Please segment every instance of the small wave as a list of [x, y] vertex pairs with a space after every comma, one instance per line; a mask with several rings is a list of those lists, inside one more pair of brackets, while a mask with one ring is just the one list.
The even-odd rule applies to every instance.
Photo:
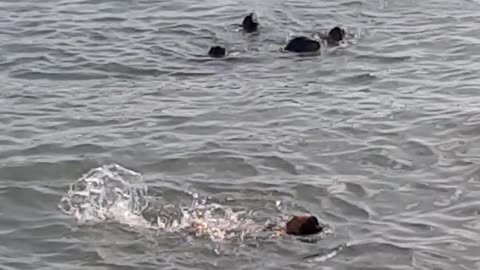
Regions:
[[328, 260], [336, 256], [341, 252], [343, 251], [345, 247], [348, 247], [348, 242], [347, 244], [343, 244], [328, 250], [323, 251], [319, 253], [313, 254], [306, 256], [303, 257], [303, 259], [308, 261], [311, 262], [323, 262]]
[[28, 69], [21, 69], [10, 72], [10, 78], [15, 78], [33, 80], [45, 80], [45, 79], [65, 81], [72, 80], [95, 80], [104, 79], [108, 78], [108, 75], [100, 73], [84, 72], [49, 72], [39, 71]]

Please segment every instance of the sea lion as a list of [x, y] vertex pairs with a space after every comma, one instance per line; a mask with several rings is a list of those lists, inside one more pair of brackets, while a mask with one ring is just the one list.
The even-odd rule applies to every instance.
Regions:
[[230, 224], [226, 223], [222, 226], [222, 222], [214, 222], [214, 226], [202, 219], [197, 219], [191, 222], [190, 227], [190, 232], [201, 235], [207, 232], [227, 232], [234, 228], [240, 228], [247, 232], [265, 232], [272, 235], [274, 237], [280, 237], [286, 235], [307, 236], [319, 233], [323, 231], [323, 227], [319, 223], [318, 219], [314, 216], [308, 215], [303, 216], [294, 216], [284, 224], [273, 224], [263, 225], [254, 223], [236, 224]]

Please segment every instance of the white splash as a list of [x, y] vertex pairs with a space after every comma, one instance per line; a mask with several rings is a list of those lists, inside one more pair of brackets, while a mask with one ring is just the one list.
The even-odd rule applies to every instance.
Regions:
[[202, 237], [206, 236], [215, 241], [221, 241], [233, 238], [239, 238], [243, 240], [243, 236], [261, 231], [265, 226], [248, 217], [252, 215], [247, 211], [235, 211], [220, 204], [210, 203], [198, 194], [192, 194], [192, 204], [188, 207], [158, 204], [158, 199], [147, 195], [147, 186], [143, 184], [141, 174], [125, 168], [116, 164], [112, 164], [92, 169], [70, 185], [69, 191], [61, 199], [59, 207], [63, 212], [76, 218], [78, 224], [92, 224], [104, 222], [113, 222], [135, 227], [163, 230], [168, 232], [183, 231]]
[[59, 206], [61, 210], [70, 215], [74, 216], [79, 224], [88, 224], [106, 221], [114, 221], [135, 226], [141, 226], [147, 223], [141, 216], [141, 212], [147, 207], [147, 186], [141, 184], [142, 178], [140, 174], [122, 167], [116, 164], [112, 164], [93, 169], [71, 184], [69, 190], [66, 195], [62, 197]]

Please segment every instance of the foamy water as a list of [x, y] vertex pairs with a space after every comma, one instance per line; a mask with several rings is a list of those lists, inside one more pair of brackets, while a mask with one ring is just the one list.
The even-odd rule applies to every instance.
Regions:
[[158, 199], [148, 195], [148, 186], [143, 183], [141, 174], [123, 167], [117, 164], [111, 164], [92, 169], [70, 185], [69, 189], [66, 195], [62, 197], [59, 206], [63, 212], [74, 217], [77, 224], [116, 223], [136, 228], [160, 230], [168, 232], [187, 232], [199, 237], [206, 236], [215, 241], [220, 241], [235, 238], [242, 238], [246, 235], [251, 237], [262, 232], [265, 227], [275, 222], [280, 226], [286, 219], [276, 218], [260, 223], [252, 219], [248, 210], [238, 211], [217, 203], [209, 203], [206, 197], [203, 197], [197, 193], [192, 194], [191, 207], [158, 204]]

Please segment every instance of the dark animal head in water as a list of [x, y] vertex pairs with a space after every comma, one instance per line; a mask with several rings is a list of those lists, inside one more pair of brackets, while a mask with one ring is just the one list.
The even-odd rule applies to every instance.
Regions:
[[320, 225], [317, 218], [314, 216], [294, 216], [293, 218], [286, 223], [286, 232], [287, 234], [298, 235], [309, 235], [321, 232], [323, 229]]
[[220, 46], [213, 46], [215, 47], [211, 47], [208, 53], [209, 56], [211, 57], [220, 58], [225, 56], [226, 54], [226, 49]]
[[329, 31], [328, 36], [329, 41], [334, 42], [338, 42], [344, 39], [345, 35], [345, 31], [339, 27], [337, 26], [336, 26]]
[[245, 31], [249, 33], [257, 31], [258, 28], [258, 24], [256, 16], [254, 13], [251, 13], [245, 17], [242, 23], [242, 27], [244, 30]]
[[286, 45], [285, 50], [295, 52], [314, 52], [319, 50], [320, 48], [320, 44], [318, 41], [305, 37], [301, 36], [303, 37], [296, 37], [288, 42], [287, 47]]

